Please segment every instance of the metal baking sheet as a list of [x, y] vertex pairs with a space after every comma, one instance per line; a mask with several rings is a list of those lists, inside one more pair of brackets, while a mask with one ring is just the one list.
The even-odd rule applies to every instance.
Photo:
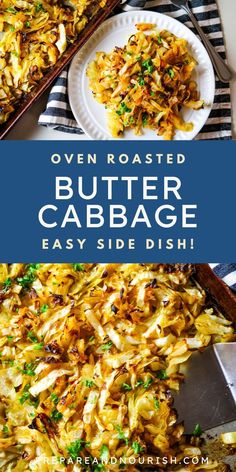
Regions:
[[[226, 284], [214, 274], [208, 264], [195, 264], [195, 273], [194, 277], [199, 284], [206, 292], [211, 300], [223, 313], [227, 318], [232, 320], [236, 324], [236, 296]], [[236, 421], [234, 421], [229, 423], [222, 425], [204, 432], [203, 437], [206, 440], [205, 449], [210, 451], [215, 450], [216, 456], [228, 464], [232, 472], [236, 471], [236, 454], [224, 456], [224, 451], [218, 440], [221, 434], [225, 432], [231, 432], [236, 431]], [[236, 363], [236, 360], [232, 358], [232, 362]]]
[[91, 19], [79, 36], [78, 40], [70, 46], [57, 63], [43, 78], [40, 82], [20, 103], [16, 112], [11, 115], [7, 122], [0, 126], [0, 140], [4, 139], [9, 132], [20, 118], [37, 100], [46, 90], [63, 70], [70, 62], [74, 56], [91, 36], [98, 27], [108, 16], [112, 11], [120, 2], [120, 0], [108, 0], [108, 1], [105, 7], [100, 9], [96, 15]]

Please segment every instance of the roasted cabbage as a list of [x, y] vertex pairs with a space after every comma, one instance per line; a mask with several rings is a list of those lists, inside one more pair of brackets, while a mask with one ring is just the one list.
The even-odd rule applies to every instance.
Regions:
[[75, 41], [91, 17], [98, 9], [106, 4], [106, 0], [71, 0], [67, 1], [51, 0], [0, 0], [0, 124], [6, 122], [11, 114], [16, 110], [20, 100], [34, 88], [48, 71], [52, 68], [71, 43]]
[[[213, 458], [203, 464], [179, 465], [184, 457], [203, 457], [197, 436], [185, 437], [183, 424], [178, 424], [177, 416], [172, 404], [171, 390], [178, 390], [183, 379], [180, 368], [195, 349], [203, 349], [211, 343], [236, 340], [232, 324], [207, 303], [205, 292], [191, 280], [192, 266], [153, 264], [76, 264], [0, 264], [0, 470], [4, 472], [35, 471], [39, 472], [74, 471], [118, 471], [122, 469], [133, 472], [140, 470], [139, 459], [148, 460], [153, 457], [167, 457], [168, 464], [161, 464], [161, 470], [202, 471], [223, 471], [222, 465]], [[111, 463], [110, 458], [115, 458], [119, 462]], [[173, 458], [177, 460], [176, 464], [170, 463]]]
[[[126, 129], [134, 129], [135, 135], [142, 135], [143, 128], [150, 128], [167, 140], [173, 140], [176, 129], [188, 132], [193, 130], [193, 123], [185, 122], [181, 116], [181, 109], [186, 108], [198, 110], [204, 107], [204, 101], [200, 98], [196, 83], [193, 76], [197, 63], [188, 50], [188, 45], [186, 40], [175, 36], [166, 30], [158, 32], [153, 24], [136, 24], [138, 32], [130, 37], [127, 44], [123, 47], [115, 47], [110, 53], [102, 52], [97, 52], [96, 57], [89, 65], [87, 70], [90, 86], [96, 100], [107, 107], [108, 124], [111, 135], [116, 138], [121, 137]], [[144, 33], [148, 29], [148, 34]]]

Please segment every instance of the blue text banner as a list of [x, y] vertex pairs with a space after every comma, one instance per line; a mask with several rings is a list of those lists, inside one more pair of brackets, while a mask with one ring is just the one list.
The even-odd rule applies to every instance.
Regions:
[[23, 142], [4, 141], [0, 143], [1, 161], [0, 187], [1, 207], [0, 262], [7, 262], [137, 262], [231, 262], [235, 260], [235, 209], [236, 145], [235, 141], [196, 142], [141, 142], [103, 141]]

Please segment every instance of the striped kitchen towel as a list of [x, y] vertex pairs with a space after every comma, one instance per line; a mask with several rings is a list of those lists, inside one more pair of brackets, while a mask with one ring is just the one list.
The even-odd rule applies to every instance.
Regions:
[[236, 291], [236, 263], [226, 264], [214, 263], [210, 263], [212, 264], [209, 264], [211, 268], [217, 276], [223, 280], [232, 290]]
[[[84, 134], [75, 120], [69, 105], [67, 90], [67, 70], [65, 70], [55, 82], [49, 95], [47, 106], [46, 110], [42, 113], [39, 119], [39, 124], [69, 133]], [[216, 77], [216, 91], [213, 109], [206, 124], [196, 139], [215, 139], [228, 140], [232, 138], [231, 125], [231, 101], [229, 84], [223, 84]], [[224, 59], [226, 58], [224, 42], [221, 23], [217, 3], [213, 0], [193, 0], [190, 2], [193, 11], [204, 31], [208, 36], [214, 46]], [[183, 10], [175, 7], [167, 0], [154, 0], [150, 1], [140, 0], [123, 0], [121, 7], [124, 10], [140, 9], [145, 8], [169, 15], [179, 20], [194, 31], [193, 25]]]

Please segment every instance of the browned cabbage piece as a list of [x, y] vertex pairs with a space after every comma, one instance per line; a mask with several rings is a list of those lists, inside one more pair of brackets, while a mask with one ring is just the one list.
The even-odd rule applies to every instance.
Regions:
[[99, 1], [85, 0], [60, 1], [52, 0], [37, 0], [33, 1], [17, 0], [12, 1], [2, 0], [0, 4], [0, 124], [6, 122], [11, 114], [17, 107], [19, 101], [37, 85], [48, 70], [52, 68], [71, 43], [75, 41], [89, 20], [93, 13], [106, 4], [106, 0]]
[[155, 25], [143, 23], [136, 25], [138, 31], [130, 37], [124, 47], [116, 47], [110, 52], [97, 52], [96, 57], [88, 66], [87, 74], [89, 78], [90, 86], [96, 100], [107, 107], [108, 126], [112, 136], [116, 138], [122, 136], [126, 130], [133, 129], [136, 135], [142, 135], [144, 128], [150, 128], [167, 140], [173, 140], [176, 130], [188, 132], [193, 130], [193, 123], [183, 121], [181, 111], [185, 108], [198, 110], [204, 107], [204, 102], [200, 96], [194, 76], [197, 63], [190, 51], [187, 41], [174, 35], [166, 30], [158, 31]]
[[[119, 471], [120, 461], [126, 459], [124, 470], [134, 472], [139, 470], [138, 459], [142, 457], [167, 457], [170, 462], [175, 456], [180, 463], [184, 457], [199, 457], [199, 463], [183, 466], [163, 464], [162, 470], [192, 472], [206, 470], [221, 472], [225, 467], [211, 456], [202, 469], [200, 439], [193, 436], [190, 441], [184, 435], [184, 426], [177, 424], [176, 412], [173, 408], [170, 390], [178, 390], [183, 379], [182, 365], [196, 349], [203, 349], [211, 343], [233, 341], [235, 336], [232, 324], [206, 302], [205, 292], [192, 281], [192, 267], [188, 265], [148, 264], [77, 264], [0, 264], [0, 470], [18, 472], [34, 470], [38, 472], [77, 471]], [[106, 460], [112, 457], [118, 458], [115, 464], [85, 466], [76, 463], [76, 456], [81, 460], [89, 457]], [[223, 438], [231, 444], [234, 439], [232, 435]]]

